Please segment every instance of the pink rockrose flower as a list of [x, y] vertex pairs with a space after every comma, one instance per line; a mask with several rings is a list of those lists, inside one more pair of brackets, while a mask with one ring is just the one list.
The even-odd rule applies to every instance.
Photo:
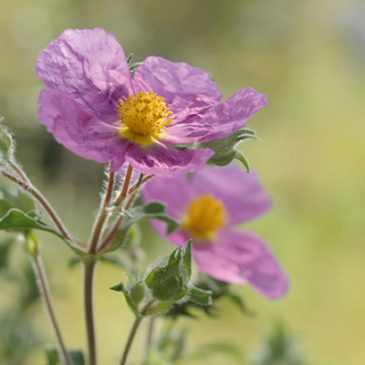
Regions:
[[170, 178], [154, 178], [147, 183], [142, 193], [145, 202], [160, 201], [166, 204], [166, 213], [181, 222], [180, 228], [166, 237], [165, 223], [155, 220], [151, 221], [152, 225], [160, 235], [165, 236], [167, 240], [176, 245], [184, 245], [191, 237], [193, 240], [192, 247], [193, 257], [200, 271], [208, 274], [216, 279], [232, 283], [249, 284], [259, 293], [268, 298], [273, 299], [283, 296], [287, 291], [289, 284], [287, 277], [269, 248], [256, 234], [246, 231], [239, 231], [234, 229], [234, 225], [248, 221], [267, 211], [271, 206], [271, 201], [254, 173], [247, 174], [234, 166], [230, 165], [222, 168], [205, 168], [195, 173], [191, 176], [178, 176]]
[[102, 163], [112, 162], [113, 171], [118, 170], [126, 161], [140, 172], [162, 176], [170, 176], [180, 172], [194, 171], [202, 167], [213, 153], [209, 148], [192, 149], [180, 149], [173, 146], [198, 142], [203, 142], [227, 136], [244, 127], [247, 120], [261, 108], [266, 105], [266, 96], [258, 93], [251, 88], [240, 90], [223, 102], [216, 83], [212, 81], [204, 71], [184, 63], [174, 63], [159, 57], [147, 57], [132, 76], [123, 50], [114, 37], [102, 28], [80, 30], [68, 29], [41, 51], [36, 64], [36, 72], [48, 88], [41, 90], [38, 101], [40, 105], [39, 112], [40, 121], [55, 138], [60, 143], [78, 155]]

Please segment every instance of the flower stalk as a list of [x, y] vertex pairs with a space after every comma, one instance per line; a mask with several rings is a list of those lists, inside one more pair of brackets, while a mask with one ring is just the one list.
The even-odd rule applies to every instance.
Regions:
[[32, 258], [32, 262], [35, 275], [36, 275], [40, 293], [42, 298], [53, 327], [57, 340], [59, 346], [59, 350], [65, 365], [72, 365], [70, 357], [67, 351], [55, 313], [50, 292], [49, 285], [44, 267], [43, 261], [40, 252], [39, 247], [37, 243], [33, 242], [34, 244], [30, 257]]
[[89, 365], [96, 365], [97, 361], [96, 349], [95, 330], [93, 308], [93, 283], [94, 273], [96, 262], [92, 261], [88, 262], [84, 261], [84, 305], [87, 339], [89, 358]]
[[143, 318], [142, 316], [138, 316], [140, 317], [135, 317], [134, 321], [127, 340], [122, 356], [120, 363], [120, 365], [125, 365], [127, 361], [134, 339], [140, 324]]

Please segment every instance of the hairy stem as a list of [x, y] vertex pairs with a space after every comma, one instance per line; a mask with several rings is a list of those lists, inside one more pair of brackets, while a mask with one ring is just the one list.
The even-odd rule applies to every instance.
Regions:
[[96, 262], [95, 255], [97, 248], [103, 229], [105, 223], [109, 215], [107, 207], [111, 199], [114, 185], [115, 173], [110, 171], [107, 188], [96, 219], [90, 241], [90, 245], [88, 250], [91, 255], [91, 260], [84, 260], [84, 307], [85, 319], [87, 338], [89, 358], [89, 365], [96, 365], [97, 361], [96, 354], [96, 349], [95, 330], [93, 308], [93, 287], [94, 273]]
[[130, 351], [136, 334], [139, 326], [143, 318], [142, 316], [140, 317], [136, 317], [134, 321], [133, 325], [131, 329], [125, 346], [120, 363], [120, 365], [125, 365]]
[[11, 174], [6, 171], [1, 171], [1, 174], [5, 177], [18, 185], [30, 193], [43, 207], [47, 212], [65, 239], [66, 239], [76, 246], [78, 249], [82, 249], [76, 242], [75, 240], [68, 231], [58, 215], [54, 209], [48, 201], [43, 195], [40, 191], [35, 188], [34, 185], [29, 182], [28, 178], [26, 182], [18, 177]]
[[62, 356], [64, 364], [68, 365], [72, 365], [71, 360], [65, 346], [58, 323], [56, 318], [55, 313], [53, 306], [48, 282], [42, 259], [40, 252], [38, 247], [37, 247], [34, 255], [31, 255], [35, 274], [36, 274], [41, 295], [51, 321], [59, 346], [59, 350]]
[[100, 207], [99, 213], [95, 221], [96, 222], [91, 236], [90, 244], [89, 248], [89, 252], [93, 254], [96, 253], [98, 244], [101, 236], [104, 225], [109, 215], [108, 210], [107, 212], [107, 207], [110, 202], [114, 185], [115, 173], [110, 171], [108, 184], [106, 193], [105, 193], [103, 201]]
[[[114, 225], [102, 243], [99, 249], [99, 252], [101, 252], [109, 246], [109, 245], [113, 240], [118, 231], [118, 229], [122, 222], [123, 222], [124, 216], [121, 215], [116, 221]], [[126, 212], [130, 207], [131, 207], [137, 194], [136, 190], [130, 197], [125, 207]]]
[[96, 365], [97, 362], [96, 357], [96, 352], [95, 331], [93, 309], [93, 282], [94, 272], [96, 261], [91, 261], [93, 262], [84, 263], [84, 302], [85, 318], [87, 338], [88, 349], [89, 357], [89, 365]]
[[114, 207], [115, 205], [117, 207], [121, 205], [128, 193], [128, 190], [130, 182], [132, 176], [133, 168], [130, 164], [127, 169], [121, 193], [120, 194], [114, 203]]

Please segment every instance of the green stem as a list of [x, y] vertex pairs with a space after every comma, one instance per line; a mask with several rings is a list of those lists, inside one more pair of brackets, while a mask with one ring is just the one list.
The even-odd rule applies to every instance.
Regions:
[[137, 331], [141, 322], [143, 318], [142, 316], [138, 316], [140, 317], [135, 317], [135, 319], [132, 327], [129, 334], [123, 353], [120, 363], [120, 365], [125, 365], [131, 348]]
[[96, 365], [97, 362], [96, 357], [96, 350], [95, 331], [93, 311], [93, 282], [94, 272], [96, 261], [90, 262], [84, 262], [84, 302], [85, 318], [87, 338], [89, 358], [89, 365]]
[[37, 247], [34, 255], [31, 255], [33, 264], [34, 271], [38, 279], [39, 289], [49, 316], [59, 345], [59, 349], [63, 359], [64, 364], [68, 365], [72, 365], [72, 363], [68, 353], [67, 352], [55, 313], [53, 306], [48, 282], [42, 259], [38, 247]]

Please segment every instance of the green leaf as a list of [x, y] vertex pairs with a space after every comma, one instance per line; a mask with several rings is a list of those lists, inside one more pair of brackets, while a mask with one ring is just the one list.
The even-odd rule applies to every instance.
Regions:
[[56, 236], [60, 238], [73, 250], [78, 253], [82, 253], [78, 249], [71, 245], [69, 241], [64, 238], [58, 231], [51, 227], [46, 224], [37, 218], [29, 215], [25, 213], [18, 209], [13, 209], [8, 210], [7, 214], [0, 219], [0, 230], [5, 230], [14, 231], [18, 232], [25, 233], [29, 232], [29, 230], [34, 229], [43, 231], [51, 233]]
[[155, 219], [163, 221], [167, 223], [166, 232], [167, 230], [168, 235], [178, 228], [179, 224], [177, 221], [165, 214], [165, 207], [163, 203], [157, 202], [151, 202], [143, 206], [133, 208], [128, 211], [128, 216], [125, 216], [120, 230], [120, 234], [116, 244], [112, 245], [110, 249], [107, 250], [108, 252], [116, 249], [122, 245], [125, 241], [127, 237], [128, 232], [132, 225], [138, 222], [148, 219]]
[[187, 285], [191, 277], [191, 239], [187, 244], [185, 251], [180, 247], [174, 250], [169, 257], [167, 263], [165, 259], [148, 273], [145, 279], [145, 283], [151, 290], [153, 298], [164, 301], [176, 301], [184, 297], [188, 290], [188, 286]]
[[13, 204], [11, 204], [8, 200], [2, 199], [0, 199], [0, 217], [3, 217], [9, 210], [13, 208]]
[[137, 305], [144, 299], [145, 292], [145, 288], [142, 281], [139, 281], [131, 288], [130, 293], [131, 300]]
[[171, 305], [172, 306], [174, 302], [173, 300], [171, 301], [157, 301], [147, 307], [144, 311], [144, 315], [150, 315], [159, 314], [165, 312], [170, 309]]
[[207, 147], [213, 150], [215, 153], [207, 163], [212, 164], [219, 166], [224, 166], [230, 163], [235, 158], [242, 162], [247, 170], [249, 172], [249, 166], [247, 160], [241, 153], [236, 150], [237, 144], [247, 139], [257, 139], [256, 135], [254, 131], [247, 128], [245, 128], [236, 132], [229, 136], [211, 141], [202, 143], [199, 144], [199, 147]]
[[[47, 365], [62, 365], [62, 361], [60, 359], [60, 355], [58, 350], [55, 346], [49, 345], [46, 349], [46, 353]], [[72, 365], [84, 365], [86, 364], [84, 355], [82, 351], [80, 350], [70, 350], [72, 351], [68, 351], [69, 356], [71, 360]]]
[[68, 352], [71, 359], [72, 365], [85, 365], [86, 363], [84, 355], [82, 351], [80, 350], [72, 350]]
[[191, 301], [201, 306], [208, 306], [212, 305], [212, 292], [208, 290], [204, 290], [196, 287], [191, 287], [188, 294]]
[[29, 214], [34, 214], [36, 207], [34, 202], [32, 198], [24, 191], [19, 189], [14, 193], [6, 188], [4, 185], [0, 189], [4, 198], [0, 200], [0, 217], [4, 216], [11, 208], [16, 208], [20, 210]]
[[130, 212], [130, 218], [125, 220], [126, 222], [125, 224], [131, 225], [132, 224], [143, 219], [155, 219], [163, 221], [167, 223], [167, 227], [166, 231], [168, 235], [178, 228], [179, 224], [176, 220], [166, 215], [165, 209], [165, 205], [159, 202], [151, 202], [141, 207], [134, 208]]
[[52, 346], [48, 346], [45, 351], [46, 351], [46, 353], [47, 365], [60, 365], [62, 364], [59, 358], [59, 354], [57, 349], [56, 348]]
[[37, 219], [30, 216], [18, 209], [10, 209], [5, 216], [0, 219], [0, 230], [13, 230], [23, 232], [31, 229], [35, 229], [49, 232], [63, 239], [63, 236], [57, 231], [51, 227], [50, 227], [41, 221]]

